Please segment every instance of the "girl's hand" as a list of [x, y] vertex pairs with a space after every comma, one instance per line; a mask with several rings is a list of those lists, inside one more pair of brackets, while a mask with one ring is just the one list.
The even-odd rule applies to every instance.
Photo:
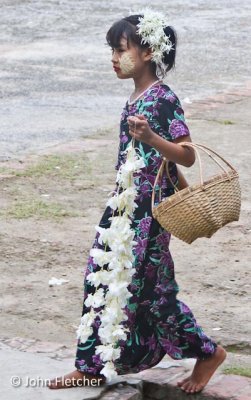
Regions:
[[[178, 143], [182, 141], [191, 141], [190, 136], [185, 136], [178, 138], [172, 142], [162, 137], [153, 131], [151, 129], [149, 125], [147, 120], [144, 115], [137, 115], [126, 118], [128, 122], [129, 128], [129, 134], [137, 140], [145, 143], [156, 149], [158, 151], [165, 157], [169, 160], [175, 163], [183, 165], [187, 167], [192, 166], [195, 160], [195, 153], [193, 149], [185, 146], [179, 146]], [[186, 185], [186, 182], [183, 183]]]
[[127, 118], [128, 123], [129, 127], [129, 134], [137, 140], [143, 142], [147, 144], [150, 144], [155, 134], [151, 129], [149, 125], [147, 120], [144, 115], [136, 115]]

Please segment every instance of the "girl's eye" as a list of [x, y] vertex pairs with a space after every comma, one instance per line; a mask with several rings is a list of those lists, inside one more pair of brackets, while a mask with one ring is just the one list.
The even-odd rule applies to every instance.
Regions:
[[113, 54], [116, 50], [116, 52], [121, 53], [125, 51], [124, 49], [111, 49], [112, 53]]

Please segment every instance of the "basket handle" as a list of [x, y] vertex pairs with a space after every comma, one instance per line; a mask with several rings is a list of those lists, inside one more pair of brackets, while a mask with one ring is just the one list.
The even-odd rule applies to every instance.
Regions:
[[[210, 152], [217, 156], [220, 159], [235, 172], [237, 173], [237, 172], [233, 166], [215, 151], [208, 147], [202, 144], [191, 142], [179, 142], [181, 143], [176, 143], [184, 147], [191, 147], [195, 150], [199, 163], [200, 182], [202, 190], [203, 190], [203, 186], [204, 182], [203, 183], [202, 167], [201, 158], [199, 153], [198, 150], [199, 149], [203, 151], [226, 173], [230, 180], [231, 178], [228, 172], [224, 167]], [[176, 192], [180, 191], [179, 190], [173, 183], [170, 176], [168, 167], [168, 163], [171, 161], [166, 159], [166, 157], [163, 157], [163, 160], [155, 180], [153, 188], [152, 197], [152, 210], [154, 206], [155, 190], [155, 188], [161, 173], [163, 171], [164, 165], [166, 165], [166, 169], [167, 175], [170, 181]], [[161, 189], [159, 192], [159, 203], [161, 200]]]
[[180, 142], [179, 145], [186, 145], [199, 148], [207, 154], [208, 154], [208, 156], [214, 160], [227, 175], [228, 173], [228, 172], [221, 163], [218, 162], [217, 159], [210, 154], [210, 152], [214, 154], [226, 164], [231, 169], [236, 173], [237, 173], [236, 169], [225, 159], [215, 151], [208, 147], [203, 144], [196, 143], [190, 142]]
[[[162, 162], [160, 166], [156, 177], [154, 183], [152, 191], [152, 197], [151, 202], [152, 208], [153, 210], [154, 205], [155, 193], [155, 189], [158, 181], [161, 175], [162, 178], [162, 173], [164, 169], [166, 162], [166, 158], [163, 158]], [[159, 202], [161, 202], [161, 190], [159, 190]]]
[[[154, 182], [152, 193], [151, 203], [152, 211], [154, 207], [155, 193], [155, 189], [158, 181], [161, 175], [161, 179], [162, 177], [162, 173], [164, 169], [165, 165], [166, 167], [166, 169], [167, 175], [173, 187], [176, 192], [179, 192], [179, 190], [173, 183], [169, 173], [168, 167], [169, 159], [168, 161], [164, 156], [160, 167]], [[199, 162], [200, 170], [201, 184], [203, 185], [202, 171], [201, 158], [199, 153], [196, 147], [194, 149], [196, 153]], [[159, 194], [159, 204], [161, 201], [161, 189], [160, 187]], [[189, 142], [183, 142], [185, 146], [185, 143], [191, 143]]]
[[[201, 186], [203, 186], [202, 168], [201, 158], [199, 153], [196, 147], [198, 146], [194, 146], [194, 148], [199, 164], [199, 168], [200, 178]], [[167, 175], [171, 183], [174, 188], [174, 189], [177, 193], [179, 190], [173, 183], [170, 176], [168, 166], [168, 162], [169, 164], [170, 160], [167, 160], [166, 169]], [[190, 142], [182, 142], [183, 147], [184, 147], [188, 144], [190, 144]], [[180, 144], [181, 144], [181, 143], [177, 143]]]
[[[214, 157], [210, 153], [210, 152], [214, 154], [218, 157], [230, 167], [233, 171], [237, 173], [237, 172], [233, 166], [221, 156], [216, 152], [210, 148], [202, 144], [190, 142], [180, 142], [178, 144], [184, 147], [186, 146], [194, 148], [195, 151], [198, 158], [200, 170], [200, 183], [202, 188], [203, 188], [204, 180], [203, 182], [202, 167], [201, 160], [199, 152], [196, 150], [198, 149], [202, 150], [226, 173], [230, 180], [231, 178], [228, 172], [222, 164]], [[168, 177], [171, 181], [170, 177], [169, 172], [167, 167], [167, 171]]]

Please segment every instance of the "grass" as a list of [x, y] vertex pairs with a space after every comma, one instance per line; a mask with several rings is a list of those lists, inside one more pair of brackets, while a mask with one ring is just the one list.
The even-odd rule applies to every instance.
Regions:
[[22, 177], [34, 177], [38, 178], [46, 175], [50, 175], [65, 179], [69, 179], [73, 180], [79, 177], [80, 174], [90, 175], [92, 169], [89, 160], [82, 154], [80, 155], [65, 155], [61, 156], [57, 155], [50, 155], [44, 156], [40, 162], [27, 168], [23, 171], [14, 171], [15, 176]]
[[81, 138], [86, 139], [86, 138], [91, 139], [91, 138], [95, 140], [97, 138], [101, 138], [99, 137], [106, 138], [111, 138], [111, 133], [118, 128], [115, 126], [109, 126], [111, 127], [102, 128], [98, 128], [96, 131], [95, 135], [84, 135], [80, 136]]
[[[77, 196], [76, 190], [82, 187], [86, 189], [94, 186], [99, 187], [105, 176], [101, 172], [106, 162], [106, 156], [102, 159], [98, 158], [91, 161], [87, 156], [82, 153], [74, 153], [76, 154], [50, 155], [44, 156], [32, 165], [27, 166], [25, 170], [12, 169], [11, 172], [17, 182], [12, 182], [6, 189], [4, 198], [6, 203], [8, 199], [8, 206], [0, 209], [0, 216], [6, 218], [21, 219], [25, 219], [34, 217], [44, 219], [52, 219], [60, 221], [65, 217], [80, 217], [84, 216], [84, 210], [74, 207], [75, 196]], [[40, 195], [42, 191], [54, 194], [54, 201], [47, 199], [41, 199]], [[73, 198], [73, 203], [69, 203], [67, 195], [69, 189]], [[79, 181], [77, 189], [68, 183], [75, 180]], [[66, 199], [62, 201], [62, 195], [65, 190]], [[59, 202], [57, 199], [58, 194], [61, 196]]]
[[233, 125], [236, 123], [230, 120], [217, 120], [218, 123], [225, 125]]
[[9, 170], [17, 181], [11, 184], [6, 192], [7, 196], [11, 196], [8, 207], [0, 209], [0, 216], [5, 218], [24, 219], [35, 217], [43, 219], [52, 219], [60, 221], [64, 217], [74, 217], [83, 216], [83, 211], [77, 209], [66, 200], [62, 202], [57, 200], [41, 199], [39, 191], [45, 187], [54, 194], [56, 188], [56, 196], [58, 191], [62, 194], [66, 189], [66, 197], [69, 184], [65, 181], [71, 181], [78, 180], [83, 182], [83, 188], [88, 182], [88, 187], [94, 185], [97, 179], [95, 172], [96, 165], [91, 162], [87, 156], [82, 153], [74, 153], [76, 154], [50, 155], [43, 156], [37, 163], [29, 166], [24, 170], [13, 169]]
[[38, 217], [48, 219], [52, 218], [58, 219], [64, 217], [74, 217], [79, 216], [79, 213], [67, 210], [58, 203], [47, 203], [40, 200], [34, 199], [26, 199], [26, 200], [14, 202], [13, 206], [8, 209], [1, 211], [7, 216], [17, 219], [21, 219], [33, 217]]
[[228, 352], [235, 353], [250, 354], [250, 345], [244, 342], [240, 342], [237, 344], [232, 344], [225, 346], [225, 350]]
[[8, 173], [6, 174], [13, 173], [13, 171], [9, 168], [4, 167], [0, 167], [0, 175], [1, 173], [5, 174]]
[[251, 368], [247, 367], [240, 367], [234, 366], [230, 366], [223, 369], [223, 373], [226, 374], [230, 374], [243, 376], [251, 378]]

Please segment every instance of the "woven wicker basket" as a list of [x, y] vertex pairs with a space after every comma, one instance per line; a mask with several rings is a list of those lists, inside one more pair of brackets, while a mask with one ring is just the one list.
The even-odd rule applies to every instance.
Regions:
[[[168, 171], [168, 161], [164, 158], [157, 174], [154, 184], [152, 195], [152, 213], [154, 218], [157, 219], [161, 226], [175, 236], [189, 244], [200, 237], [205, 237], [209, 238], [220, 228], [230, 222], [239, 220], [241, 201], [241, 192], [238, 174], [236, 170], [222, 157], [214, 151], [202, 144], [187, 142], [183, 142], [178, 145], [193, 147], [199, 162], [200, 172], [200, 183], [188, 187], [180, 190], [173, 184]], [[208, 156], [214, 160], [223, 171], [220, 173], [203, 182], [201, 158], [198, 149], [204, 151]], [[161, 178], [165, 168], [170, 181], [174, 187], [175, 193], [161, 201], [161, 190], [159, 190], [159, 204], [155, 206], [155, 193], [157, 184]], [[227, 170], [211, 153], [215, 155], [231, 168]]]

